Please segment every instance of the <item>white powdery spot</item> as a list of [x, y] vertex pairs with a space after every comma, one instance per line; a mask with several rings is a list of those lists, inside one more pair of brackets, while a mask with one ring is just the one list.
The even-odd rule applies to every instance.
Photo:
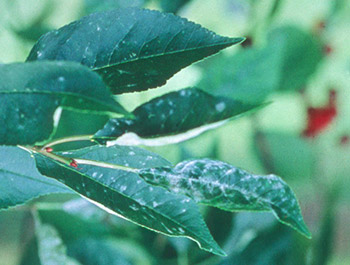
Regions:
[[226, 104], [223, 102], [221, 102], [217, 104], [216, 105], [215, 107], [218, 112], [223, 112], [226, 108]]

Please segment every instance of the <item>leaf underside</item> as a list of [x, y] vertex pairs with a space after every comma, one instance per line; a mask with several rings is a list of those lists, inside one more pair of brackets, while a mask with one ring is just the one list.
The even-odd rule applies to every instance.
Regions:
[[104, 80], [112, 89], [113, 93], [118, 94], [127, 92], [140, 91], [161, 86], [178, 71], [187, 66], [206, 57], [216, 53], [225, 48], [241, 42], [244, 38], [233, 38], [223, 37], [183, 18], [178, 17], [174, 15], [151, 10], [131, 8], [96, 13], [92, 14], [59, 29], [43, 35], [33, 48], [26, 61], [43, 60], [65, 60], [78, 62], [89, 67], [101, 75]]

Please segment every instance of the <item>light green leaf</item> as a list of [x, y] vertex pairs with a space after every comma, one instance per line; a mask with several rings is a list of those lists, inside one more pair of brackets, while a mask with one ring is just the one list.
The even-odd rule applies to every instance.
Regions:
[[232, 56], [218, 58], [214, 63], [207, 68], [204, 76], [199, 85], [201, 87], [206, 91], [217, 96], [223, 96], [244, 102], [253, 103], [260, 102], [276, 90], [277, 90], [280, 82], [280, 72], [281, 62], [279, 48], [276, 44], [272, 44], [264, 48], [254, 48], [241, 50]]
[[128, 8], [92, 14], [57, 30], [48, 33], [41, 37], [30, 53], [27, 61], [42, 60], [61, 60], [76, 61], [89, 67], [101, 75], [106, 83], [112, 88], [115, 94], [136, 91], [140, 91], [160, 86], [166, 83], [168, 79], [183, 68], [206, 57], [216, 53], [225, 48], [241, 42], [244, 38], [230, 38], [220, 36], [198, 25], [176, 16], [162, 12], [133, 8]]
[[274, 175], [255, 175], [223, 162], [206, 159], [201, 159], [197, 160], [185, 161], [176, 165], [175, 168], [169, 167], [165, 167], [146, 169], [141, 169], [139, 172], [140, 176], [150, 183], [154, 185], [163, 187], [173, 192], [189, 196], [197, 202], [222, 209], [228, 211], [272, 211], [278, 220], [285, 224], [290, 226], [302, 234], [307, 237], [311, 236], [303, 220], [298, 202], [293, 192], [287, 184], [280, 178]]
[[128, 1], [122, 0], [83, 0], [84, 4], [84, 11], [83, 13], [87, 15], [92, 13], [104, 11], [111, 10], [119, 8], [132, 7], [142, 7], [145, 3], [148, 0], [126, 0]]
[[48, 139], [53, 130], [54, 124], [53, 116], [57, 108], [61, 106], [78, 110], [102, 113], [110, 112], [121, 113], [127, 113], [113, 98], [111, 94], [104, 84], [99, 76], [88, 69], [76, 63], [68, 62], [35, 62], [31, 63], [19, 63], [0, 66], [0, 119], [3, 123], [0, 127], [0, 144], [10, 145], [23, 144], [31, 144]]
[[68, 246], [68, 251], [69, 255], [73, 257], [80, 262], [85, 265], [130, 265], [132, 264], [118, 248], [106, 240], [97, 239], [89, 238], [83, 238], [76, 241]]
[[59, 180], [80, 194], [106, 210], [146, 228], [171, 236], [180, 236], [187, 237], [197, 242], [201, 248], [218, 255], [225, 255], [224, 253], [211, 236], [201, 216], [196, 204], [186, 196], [169, 193], [165, 189], [151, 186], [145, 182], [135, 173], [139, 168], [169, 166], [169, 162], [158, 156], [145, 150], [132, 147], [115, 146], [110, 148], [98, 146], [62, 153], [61, 155], [74, 158], [78, 164], [78, 169], [48, 157], [40, 153], [35, 153], [37, 167], [42, 174]]
[[200, 82], [198, 86], [212, 94], [231, 98], [245, 102], [253, 103], [260, 102], [274, 92], [280, 90], [284, 91], [301, 89], [306, 85], [309, 79], [315, 72], [319, 64], [323, 57], [320, 41], [310, 34], [296, 27], [288, 26], [275, 29], [268, 34], [267, 42], [264, 47], [255, 47], [244, 49], [231, 56], [218, 58], [208, 67], [206, 67], [206, 74]]
[[52, 225], [42, 224], [40, 220], [36, 216], [35, 221], [35, 232], [38, 244], [38, 254], [42, 265], [79, 265], [79, 263], [66, 255], [66, 247], [63, 242], [58, 233]]
[[222, 97], [215, 97], [196, 88], [190, 88], [170, 93], [154, 99], [136, 108], [132, 113], [136, 119], [119, 118], [115, 119], [110, 119], [103, 129], [102, 129], [95, 134], [94, 139], [101, 143], [105, 143], [106, 141], [113, 140], [126, 133], [130, 132], [135, 133], [139, 136], [146, 138], [151, 138], [163, 136], [179, 134], [206, 125], [222, 121], [241, 115], [256, 108], [257, 105], [244, 104], [238, 101]]
[[44, 195], [55, 193], [70, 193], [73, 192], [60, 183], [54, 180], [41, 175], [36, 168], [34, 160], [29, 153], [17, 147], [0, 147], [0, 210], [5, 209], [26, 203], [26, 202]]
[[[282, 176], [289, 181], [301, 180], [306, 185], [306, 180], [310, 180], [312, 175], [314, 174], [315, 166], [315, 156], [312, 148], [309, 142], [297, 135], [279, 132], [262, 132], [265, 147], [268, 151], [270, 157], [273, 170], [277, 174]], [[261, 157], [265, 155], [261, 150], [257, 149], [257, 154]]]
[[170, 0], [172, 1], [166, 0], [162, 0], [160, 1], [161, 5], [161, 8], [166, 12], [176, 13], [185, 5], [189, 2], [191, 1], [189, 0]]
[[269, 45], [275, 45], [279, 47], [279, 55], [282, 63], [281, 64], [280, 72], [281, 76], [280, 80], [279, 89], [284, 91], [301, 89], [306, 85], [308, 80], [316, 70], [323, 57], [321, 41], [311, 34], [293, 26], [284, 26], [271, 31], [268, 36], [269, 41]]

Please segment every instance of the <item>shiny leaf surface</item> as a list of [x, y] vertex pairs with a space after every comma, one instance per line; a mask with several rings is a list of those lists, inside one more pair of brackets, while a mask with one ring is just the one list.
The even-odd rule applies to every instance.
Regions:
[[243, 38], [230, 38], [220, 36], [198, 25], [171, 14], [136, 8], [128, 8], [92, 14], [57, 30], [45, 34], [37, 43], [32, 50], [27, 60], [31, 61], [38, 60], [61, 60], [76, 61], [89, 67], [101, 75], [106, 83], [112, 88], [115, 94], [136, 91], [140, 91], [160, 86], [166, 83], [168, 79], [183, 68], [206, 57], [216, 53], [225, 48], [241, 42]]

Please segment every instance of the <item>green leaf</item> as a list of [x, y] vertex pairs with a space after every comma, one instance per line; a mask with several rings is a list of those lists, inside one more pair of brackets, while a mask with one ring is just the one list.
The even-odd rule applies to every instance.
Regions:
[[252, 110], [258, 106], [255, 105], [244, 104], [238, 101], [222, 97], [215, 97], [207, 93], [195, 88], [190, 88], [170, 93], [154, 99], [136, 108], [132, 113], [136, 119], [118, 118], [109, 120], [105, 127], [95, 134], [94, 139], [101, 143], [115, 139], [126, 133], [130, 132], [135, 133], [139, 136], [149, 138], [179, 134], [206, 125], [226, 120]]
[[60, 183], [52, 179], [42, 176], [36, 169], [34, 160], [29, 153], [17, 147], [0, 147], [0, 210], [5, 209], [26, 203], [26, 202], [44, 195], [55, 193], [69, 193], [73, 192]]
[[176, 16], [162, 12], [133, 8], [128, 8], [92, 14], [57, 30], [48, 33], [41, 37], [30, 53], [27, 61], [42, 60], [63, 60], [74, 61], [84, 64], [99, 73], [116, 94], [135, 91], [140, 91], [161, 86], [171, 77], [183, 68], [210, 55], [214, 54], [227, 47], [241, 42], [244, 38], [230, 38], [220, 36], [198, 25]]
[[185, 5], [189, 2], [191, 1], [189, 0], [161, 0], [161, 8], [166, 12], [176, 13]]
[[261, 102], [263, 100], [278, 88], [280, 81], [280, 74], [281, 60], [278, 45], [272, 44], [264, 48], [258, 48], [244, 49], [232, 56], [218, 58], [213, 64], [206, 69], [206, 74], [198, 85], [204, 89], [204, 90], [217, 96], [223, 96], [244, 102], [253, 103]]
[[[262, 132], [263, 142], [264, 140], [264, 146], [270, 157], [273, 172], [284, 177], [288, 181], [302, 181], [306, 185], [306, 180], [310, 180], [315, 171], [315, 156], [309, 142], [298, 135], [278, 132]], [[261, 157], [265, 156], [264, 150], [259, 149], [259, 144], [256, 144], [257, 154]]]
[[42, 265], [78, 265], [78, 262], [68, 257], [66, 253], [66, 247], [63, 243], [58, 233], [55, 228], [51, 226], [46, 224], [42, 224], [38, 218], [36, 218], [35, 223], [35, 233], [37, 238], [38, 244], [38, 252], [40, 260]]
[[53, 130], [54, 124], [53, 118], [55, 110], [60, 106], [85, 111], [102, 113], [109, 112], [122, 113], [126, 114], [126, 112], [113, 98], [111, 94], [103, 83], [100, 77], [88, 69], [76, 63], [68, 62], [34, 62], [32, 63], [19, 63], [0, 66], [0, 120], [4, 122], [0, 129], [0, 144], [10, 145], [23, 144], [31, 144], [48, 139]]
[[129, 1], [121, 0], [83, 0], [84, 4], [84, 11], [83, 13], [87, 15], [96, 12], [111, 10], [119, 8], [132, 7], [141, 7], [145, 4], [146, 0], [127, 0]]
[[285, 262], [291, 260], [290, 254], [295, 255], [295, 253], [292, 254], [290, 250], [294, 250], [292, 245], [293, 241], [292, 242], [293, 238], [289, 230], [282, 226], [276, 226], [271, 228], [264, 231], [260, 231], [252, 241], [242, 250], [234, 252], [230, 257], [223, 260], [219, 265], [243, 264], [256, 265], [269, 265], [292, 264], [301, 264], [299, 263], [293, 263]]
[[[109, 214], [88, 202], [84, 199], [80, 199], [87, 202], [87, 204], [74, 205], [75, 201], [69, 201], [63, 204], [61, 203], [51, 203], [40, 202], [35, 204], [36, 209], [38, 209], [38, 214], [43, 223], [53, 226], [59, 232], [60, 236], [64, 242], [71, 242], [87, 235], [98, 238], [107, 236], [112, 234], [113, 230], [102, 220], [103, 215], [105, 217]], [[73, 209], [76, 207], [80, 207], [78, 213], [78, 209]], [[100, 216], [96, 215], [100, 214]]]
[[99, 206], [104, 208], [108, 211], [146, 228], [171, 236], [180, 236], [187, 237], [197, 242], [201, 248], [218, 255], [225, 255], [224, 253], [211, 236], [200, 214], [196, 204], [185, 196], [169, 193], [164, 189], [152, 186], [143, 181], [135, 172], [138, 168], [168, 166], [169, 162], [158, 156], [145, 150], [132, 147], [113, 146], [109, 148], [100, 146], [96, 146], [59, 154], [65, 156], [74, 157], [78, 164], [79, 170], [39, 153], [34, 153], [39, 171], [44, 175], [57, 179]]
[[266, 46], [262, 47], [255, 47], [241, 50], [237, 53], [231, 56], [218, 58], [206, 69], [206, 74], [199, 84], [204, 90], [212, 94], [231, 98], [245, 102], [253, 103], [260, 102], [277, 90], [292, 90], [301, 89], [316, 70], [323, 56], [320, 41], [316, 39], [310, 34], [292, 26], [286, 26], [275, 29], [269, 33]]
[[308, 80], [316, 70], [323, 57], [322, 48], [320, 41], [310, 34], [296, 27], [290, 26], [284, 26], [271, 31], [268, 36], [269, 43], [279, 46], [279, 55], [282, 62], [280, 71], [281, 77], [279, 87], [280, 90], [298, 90], [303, 88], [306, 84]]
[[82, 238], [68, 246], [68, 254], [80, 262], [85, 265], [130, 265], [132, 264], [118, 248], [109, 242], [105, 240], [89, 238]]
[[264, 176], [252, 174], [223, 162], [206, 159], [201, 159], [197, 160], [185, 161], [176, 165], [175, 168], [169, 167], [165, 167], [146, 169], [141, 169], [139, 173], [147, 182], [157, 186], [163, 187], [173, 192], [183, 194], [192, 198], [197, 202], [222, 209], [228, 211], [272, 211], [280, 222], [290, 226], [302, 234], [307, 237], [311, 236], [303, 220], [297, 200], [291, 188], [280, 178], [274, 175], [268, 175]]

